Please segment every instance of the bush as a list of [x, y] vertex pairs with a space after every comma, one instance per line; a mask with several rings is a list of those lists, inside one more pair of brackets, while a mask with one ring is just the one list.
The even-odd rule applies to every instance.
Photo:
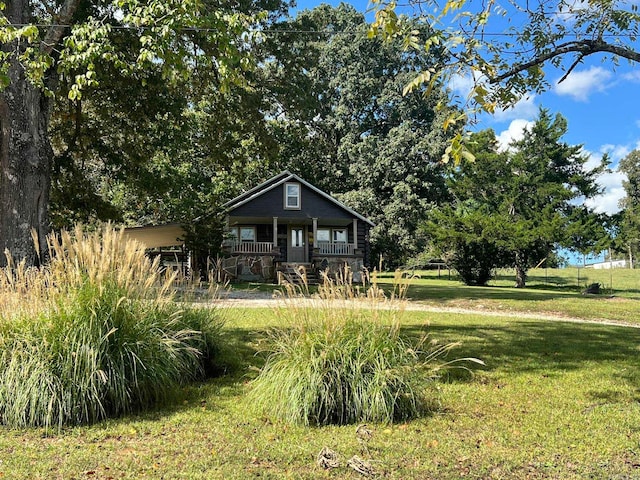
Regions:
[[492, 277], [494, 270], [498, 264], [496, 259], [500, 258], [501, 252], [492, 244], [483, 240], [468, 242], [457, 242], [456, 249], [451, 257], [450, 264], [458, 273], [461, 279], [466, 285], [481, 286], [485, 286]]
[[279, 311], [281, 317], [290, 327], [275, 328], [269, 332], [264, 349], [267, 355], [266, 363], [253, 383], [251, 396], [258, 408], [286, 422], [318, 425], [363, 422], [391, 422], [419, 416], [434, 404], [433, 381], [441, 368], [449, 364], [440, 360], [454, 345], [432, 346], [430, 350], [425, 349], [427, 336], [414, 342], [400, 335], [400, 317], [403, 310], [402, 301], [388, 302], [375, 285], [357, 297], [347, 298], [341, 292], [354, 292], [353, 288], [326, 284], [312, 306], [304, 306], [290, 298]]
[[210, 362], [221, 325], [215, 311], [186, 309], [173, 302], [170, 294], [171, 278], [163, 280], [157, 264], [149, 263], [140, 245], [123, 239], [123, 234], [106, 228], [101, 232], [88, 235], [81, 231], [50, 238], [51, 262], [41, 270], [25, 270], [23, 265], [5, 269], [0, 280], [0, 289], [8, 300], [0, 306], [0, 420], [3, 424], [17, 427], [30, 426], [59, 427], [92, 422], [144, 408], [172, 398], [183, 382], [203, 376], [206, 363]]

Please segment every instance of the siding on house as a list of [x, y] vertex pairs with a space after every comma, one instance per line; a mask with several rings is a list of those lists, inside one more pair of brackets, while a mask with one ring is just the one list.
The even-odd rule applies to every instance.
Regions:
[[333, 203], [327, 201], [327, 199], [308, 188], [304, 185], [301, 185], [301, 209], [284, 209], [284, 186], [280, 185], [261, 195], [257, 198], [233, 209], [229, 214], [234, 216], [247, 217], [265, 217], [265, 221], [271, 221], [272, 217], [277, 217], [280, 219], [304, 219], [321, 218], [325, 221], [329, 219], [338, 219], [351, 220], [353, 215]]
[[179, 224], [164, 224], [166, 225], [135, 227], [130, 227], [124, 228], [124, 236], [144, 244], [146, 249], [163, 247], [180, 246], [184, 245], [185, 231]]

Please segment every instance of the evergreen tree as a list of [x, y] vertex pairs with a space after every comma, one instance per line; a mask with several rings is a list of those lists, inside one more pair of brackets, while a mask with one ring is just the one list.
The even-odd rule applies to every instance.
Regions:
[[623, 186], [626, 194], [620, 203], [622, 209], [618, 216], [618, 231], [615, 240], [616, 246], [628, 256], [630, 267], [633, 269], [640, 249], [640, 150], [634, 150], [621, 160], [618, 166], [618, 170], [626, 175], [627, 179], [623, 181]]
[[[429, 223], [435, 243], [442, 249], [453, 249], [465, 263], [475, 264], [481, 256], [488, 265], [483, 269], [508, 266], [516, 269], [516, 287], [525, 287], [527, 269], [536, 265], [554, 250], [557, 245], [581, 250], [596, 249], [598, 241], [607, 236], [602, 220], [584, 205], [578, 204], [578, 200], [592, 197], [601, 192], [595, 180], [606, 167], [606, 158], [599, 168], [586, 172], [585, 165], [588, 159], [581, 151], [581, 146], [571, 146], [561, 140], [567, 130], [567, 121], [560, 115], [552, 116], [542, 108], [533, 126], [526, 130], [522, 139], [512, 144], [509, 151], [499, 152], [493, 130], [489, 130], [473, 135], [470, 148], [478, 161], [463, 163], [452, 172], [449, 185], [455, 199], [453, 207], [441, 208], [435, 222]], [[473, 283], [481, 283], [489, 278], [484, 273]], [[457, 228], [466, 234], [455, 231], [456, 225], [464, 225]]]

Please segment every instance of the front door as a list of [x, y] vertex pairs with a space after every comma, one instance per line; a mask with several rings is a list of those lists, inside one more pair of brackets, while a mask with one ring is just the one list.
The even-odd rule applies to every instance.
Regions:
[[305, 236], [306, 232], [306, 228], [303, 226], [289, 226], [289, 234], [287, 254], [287, 262], [292, 263], [303, 263], [307, 261]]

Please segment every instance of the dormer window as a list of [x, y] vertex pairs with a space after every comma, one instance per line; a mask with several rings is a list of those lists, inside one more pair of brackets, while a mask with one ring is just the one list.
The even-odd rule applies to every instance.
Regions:
[[300, 188], [300, 183], [285, 183], [284, 190], [284, 209], [301, 209]]

